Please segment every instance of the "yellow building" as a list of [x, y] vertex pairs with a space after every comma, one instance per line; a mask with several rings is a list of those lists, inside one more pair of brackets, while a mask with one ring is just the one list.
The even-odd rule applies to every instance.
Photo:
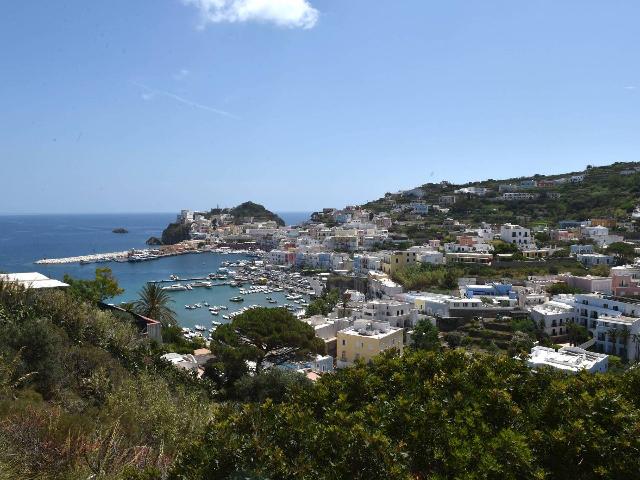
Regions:
[[414, 251], [396, 251], [391, 254], [385, 256], [382, 261], [381, 264], [382, 271], [388, 275], [392, 276], [396, 271], [407, 266], [417, 262], [417, 253]]
[[403, 328], [392, 327], [386, 322], [379, 322], [363, 320], [357, 320], [352, 327], [337, 332], [337, 365], [339, 369], [353, 364], [355, 361], [360, 360], [367, 362], [377, 355], [385, 350], [394, 348], [402, 352], [403, 348]]

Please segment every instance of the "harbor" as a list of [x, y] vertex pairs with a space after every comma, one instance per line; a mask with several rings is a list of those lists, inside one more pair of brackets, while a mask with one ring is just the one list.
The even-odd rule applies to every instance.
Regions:
[[95, 253], [84, 255], [56, 258], [45, 258], [34, 261], [34, 264], [41, 265], [87, 264], [117, 262], [121, 263], [128, 262], [132, 263], [150, 261], [175, 256], [193, 254], [213, 253], [226, 255], [233, 254], [241, 254], [262, 255], [261, 251], [242, 249], [234, 249], [227, 247], [220, 247], [209, 245], [203, 248], [198, 248], [191, 242], [184, 242], [176, 245], [165, 246], [155, 249], [132, 249], [125, 251], [102, 253]]

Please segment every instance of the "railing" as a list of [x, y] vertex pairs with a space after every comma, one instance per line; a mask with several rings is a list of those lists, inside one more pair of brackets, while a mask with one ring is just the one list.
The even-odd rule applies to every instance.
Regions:
[[580, 345], [578, 347], [583, 349], [586, 350], [594, 345], [596, 341], [596, 338], [594, 337]]

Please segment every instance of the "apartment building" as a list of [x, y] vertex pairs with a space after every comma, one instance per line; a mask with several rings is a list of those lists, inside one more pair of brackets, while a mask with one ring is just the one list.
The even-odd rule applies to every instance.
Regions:
[[501, 226], [500, 233], [500, 237], [504, 242], [514, 244], [518, 246], [518, 248], [523, 249], [529, 248], [535, 244], [531, 235], [530, 229], [517, 225], [508, 223]]
[[600, 265], [604, 265], [609, 266], [614, 265], [615, 261], [615, 257], [611, 255], [607, 255], [596, 253], [592, 253], [588, 254], [576, 254], [576, 260], [581, 263], [587, 267], [590, 267]]
[[363, 319], [372, 321], [387, 322], [393, 327], [407, 328], [413, 326], [417, 320], [417, 313], [411, 302], [392, 300], [374, 300], [365, 303], [361, 311], [356, 311], [353, 315], [354, 319]]
[[337, 332], [337, 349], [338, 353], [337, 362], [337, 368], [344, 368], [352, 365], [358, 360], [368, 362], [372, 360], [375, 356], [388, 349], [397, 349], [401, 354], [403, 349], [403, 340], [404, 334], [402, 328], [393, 327], [387, 322], [380, 322], [365, 320], [356, 320], [352, 326]]
[[585, 276], [578, 276], [567, 273], [558, 275], [558, 280], [566, 283], [568, 286], [579, 289], [586, 292], [595, 293], [612, 294], [612, 278], [608, 277], [593, 276], [589, 275]]
[[617, 296], [623, 296], [627, 297], [640, 296], [640, 263], [635, 263], [637, 264], [614, 267], [610, 270], [613, 294]]
[[567, 325], [575, 321], [576, 315], [573, 305], [555, 301], [550, 301], [543, 304], [532, 307], [530, 314], [531, 318], [545, 333], [551, 337], [555, 337], [562, 336], [567, 334]]
[[381, 264], [382, 270], [386, 275], [393, 275], [397, 270], [416, 263], [418, 258], [417, 251], [396, 251], [392, 253], [388, 253], [384, 254]]

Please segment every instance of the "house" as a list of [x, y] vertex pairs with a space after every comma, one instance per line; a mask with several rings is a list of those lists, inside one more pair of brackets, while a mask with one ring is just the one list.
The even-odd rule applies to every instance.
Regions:
[[585, 254], [590, 254], [594, 253], [594, 248], [592, 244], [587, 244], [583, 245], [578, 244], [574, 245], [570, 245], [570, 255]]
[[587, 351], [577, 347], [562, 347], [557, 351], [552, 348], [539, 346], [535, 346], [528, 357], [527, 362], [531, 368], [550, 367], [567, 373], [574, 374], [584, 370], [590, 373], [606, 372], [608, 368], [608, 356], [606, 355]]
[[612, 278], [608, 277], [593, 276], [589, 275], [583, 276], [578, 276], [567, 273], [558, 276], [558, 280], [567, 283], [568, 286], [579, 289], [586, 292], [593, 293], [599, 292], [597, 293], [612, 294]]
[[384, 273], [369, 271], [368, 274], [368, 283], [369, 293], [372, 297], [376, 298], [391, 297], [397, 294], [402, 293], [403, 289], [401, 285], [395, 282]]
[[444, 195], [440, 196], [438, 201], [439, 205], [452, 205], [456, 203], [456, 196], [454, 195]]
[[401, 354], [403, 349], [403, 329], [390, 326], [389, 322], [380, 322], [365, 320], [356, 320], [352, 326], [338, 332], [337, 335], [337, 348], [338, 352], [337, 363], [337, 368], [344, 368], [354, 364], [358, 360], [369, 362], [377, 355], [386, 350], [391, 349], [397, 349]]
[[533, 246], [534, 242], [529, 229], [518, 225], [508, 223], [501, 226], [500, 233], [500, 237], [504, 242], [514, 244], [520, 249], [527, 247]]
[[396, 271], [409, 265], [417, 263], [417, 252], [407, 250], [405, 251], [397, 251], [390, 253], [384, 255], [381, 264], [382, 271], [388, 275], [393, 275]]
[[607, 255], [596, 253], [590, 254], [577, 254], [576, 257], [577, 261], [581, 263], [587, 267], [591, 267], [599, 265], [605, 265], [609, 266], [615, 264], [615, 257], [611, 255]]
[[37, 272], [29, 272], [27, 273], [14, 273], [0, 274], [0, 282], [13, 283], [21, 286], [27, 289], [38, 289], [61, 288], [69, 287], [69, 285], [63, 282], [49, 278], [44, 275]]
[[331, 319], [320, 315], [316, 315], [302, 321], [313, 327], [315, 332], [315, 336], [323, 340], [325, 347], [325, 354], [335, 357], [336, 356], [337, 336], [338, 331], [339, 331], [350, 326], [351, 322], [348, 318]]
[[363, 319], [372, 321], [387, 322], [393, 327], [407, 328], [413, 326], [417, 320], [417, 313], [411, 303], [405, 301], [389, 300], [374, 300], [369, 302], [365, 303], [361, 311], [354, 312], [353, 316], [354, 320]]
[[162, 324], [158, 321], [125, 309], [119, 306], [112, 304], [108, 304], [100, 301], [97, 306], [102, 310], [107, 310], [120, 317], [134, 324], [142, 336], [161, 344], [162, 344]]
[[614, 267], [610, 270], [613, 294], [617, 296], [631, 297], [632, 296], [640, 296], [640, 263], [635, 263], [637, 264]]
[[493, 259], [493, 255], [488, 253], [483, 253], [472, 252], [468, 253], [445, 253], [445, 260], [447, 264], [452, 263], [473, 263], [489, 265], [491, 264]]
[[513, 201], [532, 200], [537, 198], [538, 194], [534, 193], [522, 192], [507, 192], [503, 193], [501, 198], [506, 201]]
[[551, 337], [557, 337], [567, 335], [567, 325], [575, 321], [575, 317], [574, 306], [556, 301], [550, 301], [543, 304], [535, 306], [531, 308], [530, 317], [545, 333]]
[[477, 285], [471, 284], [463, 286], [460, 289], [463, 296], [467, 298], [482, 297], [494, 297], [503, 296], [517, 298], [516, 293], [512, 289], [512, 284], [494, 283], [496, 282], [483, 285]]
[[190, 354], [182, 354], [171, 352], [161, 356], [161, 360], [162, 359], [170, 363], [176, 367], [182, 369], [192, 372], [198, 372], [199, 365], [194, 355]]

